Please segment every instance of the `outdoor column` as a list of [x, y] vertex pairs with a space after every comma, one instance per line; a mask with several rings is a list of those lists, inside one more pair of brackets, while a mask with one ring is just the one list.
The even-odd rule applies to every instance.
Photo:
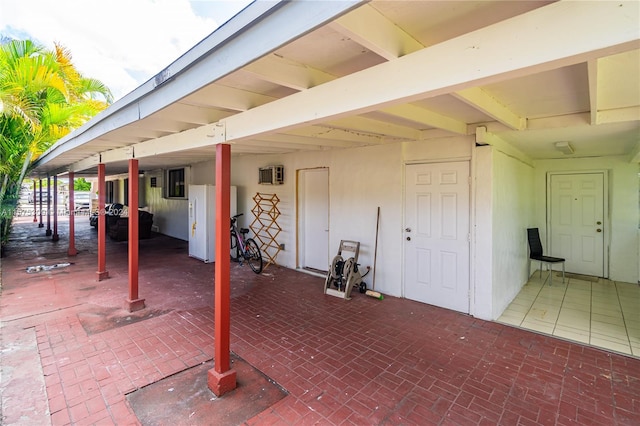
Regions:
[[33, 188], [34, 210], [33, 215], [34, 213], [33, 222], [35, 223], [38, 221], [37, 216], [37, 206], [36, 202], [37, 196], [37, 188], [36, 181], [34, 178], [33, 183]]
[[108, 272], [106, 269], [106, 228], [105, 205], [106, 192], [105, 175], [105, 165], [101, 162], [98, 166], [98, 228], [97, 226], [98, 234], [98, 265], [97, 278], [99, 282], [109, 277]]
[[129, 174], [128, 183], [129, 187], [128, 196], [128, 210], [129, 214], [128, 221], [128, 264], [129, 286], [129, 297], [125, 302], [125, 308], [132, 312], [140, 310], [145, 308], [144, 299], [140, 299], [138, 295], [138, 274], [139, 234], [138, 230], [139, 226], [138, 199], [139, 194], [138, 159], [129, 159]]
[[52, 241], [59, 241], [58, 228], [58, 218], [57, 203], [58, 199], [57, 195], [58, 191], [57, 184], [57, 175], [54, 175], [53, 194], [53, 206], [54, 211], [53, 222], [53, 230]]
[[[42, 198], [42, 179], [39, 179], [39, 196], [40, 194], [39, 201], [39, 223], [38, 227], [40, 228], [44, 227], [43, 220], [42, 209], [43, 211]], [[36, 198], [34, 198], [34, 209], [36, 209], [36, 202], [37, 204]]]
[[230, 144], [217, 144], [216, 149], [216, 198], [215, 229], [216, 233], [215, 252], [215, 351], [214, 368], [208, 371], [208, 386], [213, 393], [220, 396], [236, 388], [236, 371], [230, 368], [230, 227]]
[[51, 205], [51, 200], [50, 189], [51, 185], [50, 176], [47, 176], [47, 223], [46, 236], [51, 236], [52, 233], [51, 228], [51, 219], [50, 215], [51, 215], [50, 209]]
[[75, 247], [75, 216], [74, 193], [74, 172], [69, 172], [69, 220], [69, 236], [68, 255], [73, 256], [77, 255], [77, 251]]

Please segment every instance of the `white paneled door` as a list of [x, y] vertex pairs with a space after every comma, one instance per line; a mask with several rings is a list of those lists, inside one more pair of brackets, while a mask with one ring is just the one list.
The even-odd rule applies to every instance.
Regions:
[[551, 174], [550, 183], [550, 245], [549, 249], [551, 255], [566, 258], [566, 271], [575, 273], [600, 277], [604, 276], [604, 172], [595, 172], [593, 173], [559, 174]]
[[320, 168], [316, 169], [299, 170], [298, 194], [299, 218], [299, 249], [300, 267], [323, 271], [328, 271], [329, 267], [329, 181], [327, 168]]
[[470, 283], [469, 260], [470, 205], [469, 198], [469, 162], [452, 162], [427, 164], [407, 165], [406, 170], [404, 249], [405, 253], [405, 278], [404, 293], [407, 298], [465, 313], [469, 312], [469, 295]]

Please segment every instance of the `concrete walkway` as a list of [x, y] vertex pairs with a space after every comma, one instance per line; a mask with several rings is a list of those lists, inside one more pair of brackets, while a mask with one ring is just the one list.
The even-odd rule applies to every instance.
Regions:
[[[259, 276], [235, 263], [232, 267], [231, 350], [288, 394], [267, 408], [240, 421], [211, 416], [207, 423], [185, 414], [176, 424], [395, 424], [505, 424], [603, 424], [640, 425], [640, 364], [639, 360], [402, 299], [387, 297], [382, 302], [354, 292], [351, 302], [322, 295], [323, 279], [273, 266]], [[2, 424], [106, 425], [143, 424], [132, 398], [137, 392], [199, 367], [213, 358], [213, 266], [188, 258], [186, 242], [158, 235], [140, 242], [140, 297], [145, 298], [147, 308], [132, 315], [122, 308], [127, 294], [126, 242], [108, 244], [107, 265], [111, 279], [96, 282], [96, 231], [81, 221], [78, 225], [78, 257], [66, 258], [66, 224], [60, 223], [60, 242], [54, 243], [44, 236], [44, 230], [26, 221], [17, 224], [2, 266], [2, 294], [0, 300], [0, 323], [2, 335]], [[70, 266], [28, 274], [27, 266], [49, 265], [70, 261]], [[211, 399], [211, 406], [238, 396], [233, 392], [218, 400]]]

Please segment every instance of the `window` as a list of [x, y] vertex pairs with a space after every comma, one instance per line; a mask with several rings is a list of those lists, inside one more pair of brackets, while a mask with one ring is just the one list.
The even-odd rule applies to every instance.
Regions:
[[124, 197], [123, 203], [128, 206], [129, 190], [129, 180], [130, 179], [126, 178], [124, 180], [124, 186], [123, 191]]
[[167, 171], [167, 179], [166, 194], [167, 198], [185, 198], [185, 171], [184, 167], [179, 169], [171, 169]]

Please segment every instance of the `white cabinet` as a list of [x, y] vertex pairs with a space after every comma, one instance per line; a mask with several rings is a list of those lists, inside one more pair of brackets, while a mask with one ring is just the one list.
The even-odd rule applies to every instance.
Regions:
[[[216, 207], [215, 186], [211, 185], [189, 185], [189, 193], [188, 214], [189, 224], [189, 256], [202, 260], [206, 263], [215, 261], [215, 221]], [[237, 210], [237, 188], [232, 185], [230, 192], [230, 216], [236, 215]]]

